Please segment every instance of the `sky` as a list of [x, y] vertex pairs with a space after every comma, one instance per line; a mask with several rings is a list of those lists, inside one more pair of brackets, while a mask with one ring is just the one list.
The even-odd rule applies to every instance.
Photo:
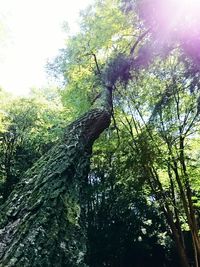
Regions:
[[5, 38], [0, 39], [0, 87], [17, 95], [25, 95], [29, 93], [30, 88], [36, 87], [38, 88], [47, 86], [48, 82], [47, 75], [45, 71], [45, 66], [48, 58], [51, 59], [58, 54], [58, 50], [64, 46], [66, 35], [63, 30], [63, 23], [67, 22], [70, 29], [70, 35], [78, 31], [78, 26], [79, 12], [90, 4], [93, 0], [0, 0], [0, 22], [3, 21], [5, 28]]

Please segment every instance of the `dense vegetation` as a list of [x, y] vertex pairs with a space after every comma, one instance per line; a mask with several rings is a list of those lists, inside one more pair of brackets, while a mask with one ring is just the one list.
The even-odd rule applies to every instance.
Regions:
[[[199, 235], [200, 219], [200, 99], [199, 46], [199, 28], [193, 33], [192, 40], [183, 35], [185, 27], [179, 35], [176, 29], [163, 25], [161, 34], [161, 26], [156, 15], [157, 1], [132, 1], [106, 0], [97, 2], [81, 14], [81, 31], [73, 36], [68, 36], [65, 47], [54, 61], [48, 63], [48, 71], [58, 79], [62, 77], [64, 83], [61, 89], [34, 90], [29, 98], [15, 98], [0, 90], [0, 188], [2, 211], [0, 223], [10, 220], [6, 213], [15, 201], [25, 198], [23, 177], [34, 176], [41, 169], [45, 176], [50, 177], [50, 172], [44, 172], [44, 168], [53, 168], [46, 158], [61, 154], [60, 170], [64, 161], [74, 160], [80, 164], [87, 165], [83, 172], [75, 175], [77, 180], [65, 185], [72, 197], [66, 199], [68, 227], [73, 232], [72, 238], [82, 243], [77, 246], [70, 240], [71, 251], [66, 252], [70, 259], [68, 263], [52, 259], [48, 266], [81, 266], [87, 265], [93, 267], [108, 266], [117, 267], [128, 266], [141, 267], [145, 266], [164, 267], [180, 266], [187, 267], [200, 265], [200, 239]], [[94, 144], [90, 167], [74, 156], [72, 147], [72, 160], [65, 150], [57, 146], [63, 139], [73, 140], [71, 135], [65, 136], [75, 119], [75, 126], [88, 109], [93, 109], [100, 98], [103, 87], [112, 88], [113, 96], [111, 124]], [[43, 222], [42, 212], [47, 212], [44, 206], [38, 208], [31, 203], [33, 212], [37, 211], [35, 218], [39, 226]], [[48, 194], [63, 194], [64, 189], [54, 182], [44, 198], [48, 203]], [[58, 201], [52, 214], [59, 215], [63, 225], [62, 203]], [[23, 204], [30, 202], [28, 198], [19, 204], [19, 214]], [[59, 174], [59, 161], [52, 173]], [[62, 171], [56, 183], [63, 183]], [[46, 266], [41, 259], [34, 266]], [[91, 152], [84, 154], [80, 148], [80, 159], [82, 154], [89, 158]], [[7, 266], [28, 266], [22, 260], [21, 264]], [[79, 201], [77, 195], [77, 186], [81, 192]], [[13, 200], [16, 193], [22, 194]], [[68, 228], [62, 225], [63, 233]], [[44, 191], [36, 196], [40, 199]], [[51, 228], [50, 234], [56, 234]], [[80, 261], [72, 262], [79, 257]], [[100, 131], [94, 136], [98, 137]], [[37, 181], [32, 183], [37, 186]], [[79, 234], [81, 228], [83, 233]]]

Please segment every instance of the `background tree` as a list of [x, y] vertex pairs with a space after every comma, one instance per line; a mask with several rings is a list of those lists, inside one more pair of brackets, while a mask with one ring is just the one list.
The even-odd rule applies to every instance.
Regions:
[[[1, 111], [3, 116], [2, 121], [0, 157], [1, 167], [0, 174], [1, 172], [1, 181], [2, 187], [1, 192], [4, 202], [12, 190], [14, 185], [18, 182], [26, 170], [32, 166], [34, 162], [38, 159], [45, 153], [46, 153], [59, 137], [62, 131], [62, 125], [64, 121], [62, 117], [63, 109], [58, 96], [54, 91], [54, 97], [49, 88], [48, 93], [45, 97], [42, 92], [33, 91], [31, 97], [27, 98], [18, 98], [7, 95], [2, 96]], [[51, 99], [47, 99], [52, 95]]]
[[[199, 128], [199, 110], [198, 106], [199, 90], [192, 80], [185, 82], [184, 69], [184, 65], [177, 60], [177, 56], [173, 55], [164, 63], [158, 62], [158, 64], [151, 65], [149, 69], [149, 77], [146, 69], [144, 74], [141, 74], [136, 80], [132, 80], [126, 89], [126, 93], [121, 98], [120, 105], [123, 111], [119, 122], [124, 126], [131, 139], [128, 143], [137, 154], [137, 162], [133, 162], [133, 169], [136, 169], [136, 165], [139, 159], [139, 171], [143, 170], [144, 178], [151, 189], [154, 196], [158, 202], [161, 209], [164, 213], [170, 227], [180, 255], [186, 259], [187, 256], [197, 260], [198, 256], [196, 253], [198, 245], [193, 237], [193, 250], [194, 258], [189, 252], [190, 248], [188, 248], [184, 241], [184, 232], [187, 228], [186, 225], [190, 225], [191, 237], [193, 234], [198, 236], [198, 231], [194, 234], [193, 227], [198, 229], [198, 208], [195, 212], [192, 196], [196, 194], [191, 184], [196, 171], [194, 165], [198, 166], [198, 157], [191, 157], [190, 145], [199, 138], [197, 133]], [[194, 173], [186, 176], [184, 170], [189, 169], [194, 171]], [[187, 145], [183, 146], [182, 141], [182, 137]], [[194, 226], [191, 225], [192, 216], [194, 220]], [[188, 213], [191, 204], [191, 214]], [[182, 153], [184, 153], [184, 165]]]

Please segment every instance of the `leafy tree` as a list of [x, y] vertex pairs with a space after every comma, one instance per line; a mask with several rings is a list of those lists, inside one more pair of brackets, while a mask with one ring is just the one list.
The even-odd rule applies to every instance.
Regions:
[[[63, 73], [66, 87], [61, 91], [62, 101], [66, 109], [71, 112], [71, 119], [79, 118], [64, 129], [64, 134], [53, 147], [40, 158], [22, 177], [3, 206], [0, 221], [1, 248], [0, 257], [2, 266], [84, 266], [84, 257], [86, 249], [86, 242], [84, 224], [86, 224], [89, 242], [88, 247], [87, 262], [93, 266], [126, 264], [132, 251], [140, 251], [144, 249], [150, 253], [145, 256], [146, 261], [163, 266], [170, 262], [170, 255], [164, 257], [155, 263], [155, 259], [150, 254], [154, 255], [159, 251], [163, 253], [173, 244], [164, 238], [165, 234], [173, 240], [179, 255], [181, 266], [189, 267], [191, 260], [197, 267], [199, 263], [198, 208], [198, 183], [195, 176], [199, 162], [197, 154], [190, 160], [192, 152], [189, 147], [199, 140], [199, 94], [198, 69], [194, 60], [184, 48], [185, 42], [175, 49], [173, 45], [181, 42], [179, 38], [165, 42], [158, 39], [158, 21], [154, 13], [156, 1], [148, 19], [147, 13], [137, 15], [133, 8], [127, 8], [120, 0], [97, 1], [95, 5], [82, 14], [81, 32], [67, 39], [67, 46], [53, 64], [49, 64], [49, 68], [57, 75]], [[112, 116], [115, 131], [111, 131], [113, 144], [101, 145], [106, 155], [98, 154], [98, 160], [94, 156], [91, 172], [88, 176], [93, 143], [110, 124]], [[192, 242], [186, 244], [185, 231], [189, 231]], [[135, 263], [139, 266], [147, 264], [138, 257]], [[97, 244], [95, 250], [93, 245], [96, 238], [103, 238]], [[93, 262], [93, 255], [99, 255], [98, 262]], [[48, 124], [48, 119], [44, 126], [44, 133], [48, 132], [46, 128]], [[119, 147], [119, 151], [113, 151], [113, 145]], [[109, 247], [112, 239], [116, 242]], [[112, 102], [112, 92], [116, 93]], [[102, 243], [105, 247], [99, 252]], [[34, 135], [29, 137], [34, 141]], [[159, 44], [159, 51], [155, 50]], [[193, 248], [191, 255], [189, 249]], [[91, 109], [81, 116], [89, 108]], [[148, 220], [154, 223], [148, 224]]]
[[[123, 136], [120, 130], [121, 143], [120, 146], [116, 151], [116, 140], [113, 134], [108, 138], [108, 134], [95, 145], [90, 174], [88, 178], [88, 194], [86, 207], [88, 226], [88, 250], [87, 257], [89, 266], [163, 266], [171, 261], [168, 251], [170, 244], [164, 237], [167, 231], [167, 229], [163, 215], [157, 212], [157, 207], [150, 199], [149, 194], [149, 190], [143, 188], [136, 171], [134, 162], [136, 158], [131, 149], [125, 145], [128, 140], [127, 136]], [[161, 257], [156, 257], [158, 252]]]
[[[2, 186], [1, 193], [4, 201], [5, 201], [15, 185], [26, 170], [32, 166], [34, 162], [38, 159], [55, 143], [62, 131], [62, 124], [64, 120], [62, 118], [62, 105], [58, 101], [58, 99], [51, 99], [51, 102], [43, 97], [42, 94], [32, 93], [32, 98], [13, 98], [6, 94], [2, 98], [1, 109], [2, 115], [1, 146], [0, 153], [1, 171], [0, 169]], [[48, 94], [50, 95], [50, 90]]]
[[[197, 133], [199, 128], [199, 109], [198, 105], [199, 91], [193, 80], [188, 80], [184, 75], [185, 72], [184, 67], [175, 53], [164, 62], [163, 61], [153, 65], [136, 79], [131, 81], [126, 90], [126, 94], [122, 98], [124, 102], [120, 104], [123, 109], [123, 115], [120, 119], [132, 141], [127, 143], [133, 148], [133, 152], [137, 150], [137, 162], [139, 159], [139, 171], [143, 173], [143, 178], [150, 187], [155, 198], [158, 202], [165, 215], [172, 232], [183, 265], [187, 266], [187, 257], [191, 257], [195, 261], [197, 266], [198, 258], [198, 221], [196, 217], [198, 213], [192, 200], [192, 196], [196, 194], [191, 182], [195, 180], [193, 171], [198, 164], [198, 159], [191, 156], [190, 145], [199, 138]], [[184, 231], [188, 230], [185, 225], [188, 225], [193, 241], [193, 255], [189, 254], [190, 247], [185, 247], [184, 235]], [[136, 169], [136, 161], [132, 167]], [[190, 169], [190, 174], [185, 172]]]

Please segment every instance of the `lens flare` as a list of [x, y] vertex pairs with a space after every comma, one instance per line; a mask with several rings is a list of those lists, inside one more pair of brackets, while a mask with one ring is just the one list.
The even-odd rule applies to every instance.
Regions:
[[200, 12], [200, 0], [142, 0], [142, 10], [143, 14], [142, 15], [145, 19], [147, 23], [153, 30], [158, 31], [162, 34], [176, 34], [185, 32], [196, 31], [200, 31], [200, 18], [199, 20]]
[[173, 4], [174, 2], [174, 9], [173, 14], [174, 12], [175, 18], [173, 19], [177, 20], [177, 27], [183, 27], [187, 28], [194, 27], [199, 27], [200, 25], [199, 21], [200, 7], [200, 0], [171, 0], [169, 1]]
[[200, 63], [200, 0], [141, 0], [139, 7], [139, 15], [143, 20], [148, 29], [150, 29], [152, 35], [156, 43], [158, 51], [165, 47], [169, 47], [174, 46], [177, 42], [185, 53], [196, 62]]

